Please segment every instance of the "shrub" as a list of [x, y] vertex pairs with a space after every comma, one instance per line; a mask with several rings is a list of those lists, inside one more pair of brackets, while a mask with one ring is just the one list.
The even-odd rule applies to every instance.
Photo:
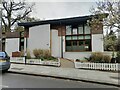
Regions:
[[32, 59], [31, 58], [30, 50], [27, 50], [27, 54], [26, 58], [28, 59]]
[[33, 53], [35, 57], [35, 58], [39, 58], [39, 54], [38, 49], [34, 49], [33, 52]]
[[47, 58], [51, 57], [51, 55], [50, 50], [46, 49], [35, 49], [34, 48], [33, 53], [36, 59], [37, 58], [44, 59], [49, 59]]
[[24, 57], [24, 51], [21, 51], [20, 53], [20, 57]]
[[99, 52], [95, 52], [91, 54], [90, 59], [91, 62], [97, 62], [95, 63], [103, 62], [103, 53]]
[[47, 59], [47, 58], [51, 57], [51, 55], [50, 50], [46, 50], [48, 49], [44, 50], [43, 51], [43, 57]]
[[111, 61], [111, 57], [108, 55], [104, 55], [104, 62], [106, 63], [110, 63]]
[[120, 59], [120, 51], [117, 52], [117, 57], [119, 57]]
[[94, 54], [93, 52], [89, 58], [84, 57], [86, 58], [85, 59], [91, 62], [98, 63], [110, 63], [111, 61], [111, 57], [109, 55], [105, 55], [101, 52], [94, 52]]
[[44, 57], [43, 52], [44, 54], [44, 50], [42, 49], [38, 49], [38, 57], [41, 58], [39, 57]]

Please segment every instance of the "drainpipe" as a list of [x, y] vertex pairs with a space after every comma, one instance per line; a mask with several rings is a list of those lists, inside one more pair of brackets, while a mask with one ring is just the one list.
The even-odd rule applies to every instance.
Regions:
[[61, 37], [61, 58], [63, 58], [63, 41], [62, 30], [62, 26], [61, 28], [62, 25], [60, 21], [60, 25]]
[[25, 45], [25, 54], [24, 52], [25, 60], [25, 65], [27, 61], [27, 40], [28, 42], [27, 37], [27, 29], [29, 29], [25, 27], [25, 35], [26, 33], [25, 42], [26, 40]]

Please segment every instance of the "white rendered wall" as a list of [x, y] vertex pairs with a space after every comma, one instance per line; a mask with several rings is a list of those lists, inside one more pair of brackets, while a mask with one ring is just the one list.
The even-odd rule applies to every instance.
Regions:
[[64, 58], [75, 60], [74, 59], [86, 60], [85, 59], [84, 57], [89, 57], [91, 54], [91, 52], [64, 52]]
[[51, 32], [52, 32], [51, 37], [52, 41], [51, 39], [51, 52], [52, 56], [57, 57], [61, 57], [61, 37], [58, 36], [58, 30], [56, 30], [52, 29]]
[[50, 25], [48, 24], [44, 25], [35, 26], [30, 28], [29, 29], [29, 37], [27, 42], [28, 42], [27, 48], [28, 48], [32, 53], [34, 49], [50, 49]]
[[19, 50], [19, 38], [9, 38], [11, 39], [6, 39], [5, 50], [8, 54], [10, 56], [12, 56], [12, 52], [20, 51]]
[[92, 37], [92, 52], [103, 52], [104, 51], [103, 40], [103, 34], [93, 34]]

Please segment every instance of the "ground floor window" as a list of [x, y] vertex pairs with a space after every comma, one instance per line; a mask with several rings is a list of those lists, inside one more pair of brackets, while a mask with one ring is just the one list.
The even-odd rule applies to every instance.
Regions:
[[85, 25], [87, 24], [84, 24], [80, 25], [75, 25], [71, 26], [73, 25], [66, 26], [66, 35], [65, 37], [66, 41], [65, 39], [66, 43], [66, 51], [91, 51], [91, 32], [89, 26]]

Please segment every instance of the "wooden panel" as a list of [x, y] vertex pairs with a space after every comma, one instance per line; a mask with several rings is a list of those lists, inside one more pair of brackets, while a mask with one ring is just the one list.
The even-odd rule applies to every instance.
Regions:
[[61, 25], [63, 26], [58, 25], [56, 26], [51, 26], [51, 29], [55, 29], [58, 30], [58, 36], [65, 36], [65, 32], [66, 30], [65, 26]]
[[12, 57], [20, 57], [21, 53], [19, 52], [12, 52]]

